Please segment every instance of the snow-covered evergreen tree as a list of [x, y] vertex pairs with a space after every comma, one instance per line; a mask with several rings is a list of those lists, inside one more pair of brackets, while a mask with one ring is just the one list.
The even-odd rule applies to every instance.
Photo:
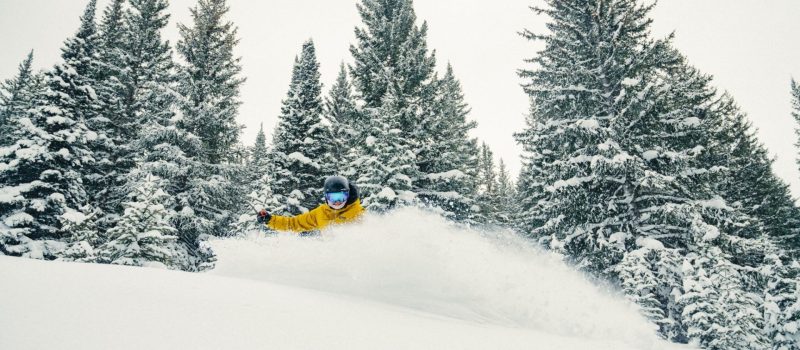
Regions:
[[616, 267], [622, 289], [627, 297], [641, 308], [641, 313], [657, 325], [661, 333], [665, 334], [672, 324], [672, 320], [667, 317], [664, 296], [661, 292], [662, 282], [656, 274], [660, 263], [660, 251], [651, 247], [644, 247], [627, 253]]
[[543, 172], [544, 167], [549, 161], [547, 157], [553, 154], [549, 150], [542, 148], [538, 141], [537, 130], [541, 129], [540, 113], [535, 113], [536, 104], [531, 103], [531, 111], [526, 117], [526, 128], [523, 132], [515, 133], [514, 137], [523, 148], [522, 159], [522, 167], [517, 182], [514, 200], [517, 205], [516, 214], [512, 216], [513, 226], [516, 230], [525, 236], [538, 239], [543, 243], [548, 238], [537, 235], [537, 230], [547, 222], [546, 212], [542, 207], [547, 205], [546, 176]]
[[684, 286], [685, 294], [680, 298], [683, 305], [683, 321], [690, 343], [708, 349], [766, 349], [768, 342], [763, 331], [763, 318], [758, 311], [757, 299], [743, 290], [740, 275], [737, 270], [724, 255], [721, 249], [711, 245], [700, 248], [698, 253], [690, 253], [686, 258], [684, 264]]
[[142, 136], [133, 146], [145, 151], [141, 158], [139, 167], [128, 174], [124, 192], [129, 193], [140, 186], [151, 174], [158, 177], [160, 186], [168, 197], [164, 201], [170, 205], [168, 209], [174, 213], [169, 216], [171, 225], [175, 228], [181, 244], [193, 258], [181, 268], [188, 270], [196, 270], [202, 265], [208, 263], [213, 256], [205, 253], [213, 253], [202, 247], [207, 236], [218, 236], [227, 232], [227, 228], [223, 230], [216, 218], [220, 213], [216, 210], [228, 195], [220, 184], [226, 181], [215, 176], [208, 177], [204, 167], [205, 163], [197, 160], [203, 149], [202, 141], [196, 136], [177, 126], [174, 121], [166, 125], [155, 124], [142, 131]]
[[479, 217], [481, 222], [495, 225], [510, 226], [521, 228], [518, 224], [524, 217], [520, 216], [518, 212], [522, 207], [518, 205], [517, 201], [525, 199], [518, 198], [516, 186], [512, 182], [504, 162], [501, 158], [498, 167], [495, 163], [494, 154], [488, 145], [483, 143], [479, 149], [477, 170], [475, 174], [475, 197], [477, 201], [476, 205], [480, 208], [481, 213]]
[[436, 97], [432, 103], [434, 115], [429, 116], [422, 121], [424, 132], [420, 141], [420, 149], [417, 153], [417, 165], [421, 174], [414, 188], [422, 202], [442, 209], [445, 216], [458, 220], [472, 219], [476, 215], [475, 206], [476, 179], [478, 167], [478, 153], [477, 140], [469, 137], [468, 132], [477, 126], [476, 122], [467, 120], [469, 109], [465, 101], [460, 83], [454, 75], [452, 66], [448, 64], [446, 73], [442, 79], [436, 81]]
[[310, 40], [303, 44], [301, 56], [296, 58], [289, 90], [283, 103], [278, 125], [274, 132], [271, 160], [271, 168], [273, 172], [272, 190], [281, 206], [276, 210], [280, 213], [298, 214], [314, 208], [319, 204], [321, 196], [320, 189], [325, 176], [322, 163], [325, 159], [329, 132], [326, 125], [322, 123], [323, 104], [321, 95], [322, 85], [320, 81], [319, 65], [313, 41]]
[[342, 63], [338, 77], [330, 89], [329, 95], [325, 100], [325, 118], [330, 125], [328, 147], [329, 158], [323, 165], [325, 173], [342, 175], [352, 179], [356, 176], [353, 164], [362, 152], [369, 124], [362, 119], [364, 113], [359, 113], [352, 90], [352, 86], [348, 78], [346, 66]]
[[188, 263], [188, 256], [183, 247], [178, 242], [177, 231], [170, 221], [170, 217], [176, 214], [169, 209], [172, 205], [169, 202], [171, 198], [161, 187], [159, 178], [148, 174], [129, 196], [129, 201], [123, 204], [125, 211], [116, 226], [107, 232], [107, 242], [100, 247], [97, 252], [99, 261], [114, 264], [136, 266], [148, 266], [175, 269], [187, 268]]
[[503, 159], [500, 159], [498, 169], [496, 191], [497, 195], [496, 204], [497, 211], [494, 216], [496, 221], [501, 225], [508, 226], [512, 224], [512, 218], [517, 211], [517, 205], [515, 201], [516, 195], [516, 189], [514, 184], [511, 179], [510, 175]]
[[65, 231], [70, 233], [69, 242], [66, 248], [60, 255], [59, 259], [64, 261], [91, 262], [96, 262], [96, 248], [100, 246], [103, 242], [103, 238], [97, 225], [97, 218], [102, 214], [102, 210], [96, 210], [88, 215], [76, 212], [63, 217]]
[[262, 229], [253, 218], [255, 214], [254, 209], [258, 210], [264, 208], [271, 212], [278, 210], [280, 206], [272, 190], [273, 177], [271, 167], [270, 155], [271, 153], [266, 143], [266, 139], [262, 124], [256, 138], [255, 143], [251, 150], [247, 165], [248, 183], [246, 198], [244, 199], [250, 205], [244, 205], [240, 211], [238, 219], [233, 228], [233, 233], [243, 233], [257, 229]]
[[244, 79], [240, 77], [241, 69], [240, 58], [234, 56], [233, 50], [238, 41], [236, 36], [237, 28], [230, 22], [225, 21], [224, 17], [229, 10], [225, 0], [198, 0], [197, 6], [191, 9], [193, 27], [179, 24], [179, 29], [182, 39], [178, 42], [177, 49], [187, 63], [181, 69], [179, 90], [183, 96], [181, 107], [184, 115], [179, 125], [201, 138], [204, 146], [203, 157], [211, 164], [220, 164], [225, 163], [231, 150], [238, 140], [241, 127], [236, 121], [239, 105], [239, 91]]
[[261, 177], [266, 173], [269, 172], [270, 158], [270, 152], [268, 148], [262, 122], [256, 138], [254, 146], [252, 147], [247, 161], [248, 183], [253, 184], [259, 182]]
[[497, 175], [496, 165], [494, 159], [494, 154], [490, 147], [485, 142], [481, 144], [480, 151], [480, 156], [478, 166], [479, 167], [477, 175], [478, 183], [478, 191], [484, 194], [496, 193]]
[[[427, 23], [417, 26], [412, 0], [363, 0], [357, 6], [365, 28], [355, 28], [357, 44], [349, 47], [355, 61], [351, 68], [355, 87], [367, 107], [377, 108], [383, 106], [384, 98], [390, 94], [394, 94], [393, 103], [401, 108], [418, 101], [434, 76], [435, 62], [434, 55], [428, 53], [426, 40], [427, 32]], [[408, 119], [401, 122], [406, 132], [414, 129], [417, 115], [407, 115]]]
[[104, 229], [110, 226], [118, 210], [124, 194], [116, 194], [113, 190], [121, 185], [125, 175], [135, 164], [133, 156], [136, 152], [131, 147], [140, 126], [128, 117], [125, 112], [126, 87], [123, 83], [127, 71], [125, 67], [125, 39], [127, 28], [124, 21], [125, 17], [124, 0], [113, 0], [105, 9], [98, 24], [97, 64], [93, 75], [96, 81], [96, 92], [102, 104], [102, 110], [99, 117], [95, 118], [91, 126], [95, 129], [103, 130], [108, 139], [96, 145], [96, 151], [103, 155], [96, 165], [98, 177], [93, 180], [93, 200], [95, 207], [102, 209], [104, 214], [97, 218], [100, 226]]
[[[633, 1], [594, 2], [571, 2], [547, 1], [549, 8], [535, 8], [536, 12], [549, 15], [551, 33], [544, 35], [525, 32], [525, 36], [532, 40], [544, 40], [546, 47], [532, 62], [538, 65], [537, 70], [520, 72], [530, 82], [524, 87], [532, 98], [533, 130], [526, 131], [528, 141], [535, 142], [538, 153], [547, 155], [546, 162], [542, 164], [541, 179], [527, 181], [543, 183], [549, 199], [532, 216], [549, 218], [547, 222], [536, 230], [539, 237], [550, 236], [550, 245], [564, 252], [581, 266], [600, 272], [618, 262], [621, 256], [618, 246], [606, 244], [610, 235], [631, 229], [622, 216], [628, 214], [635, 165], [642, 168], [644, 160], [623, 149], [619, 142], [632, 137], [619, 137], [617, 129], [621, 124], [647, 112], [642, 105], [651, 87], [643, 80], [649, 75], [645, 71], [656, 69], [665, 58], [664, 41], [651, 41], [647, 36], [649, 20], [646, 16], [653, 6], [639, 6]], [[520, 188], [521, 196], [540, 197], [528, 189]]]
[[18, 72], [15, 77], [0, 83], [0, 146], [7, 146], [17, 141], [12, 138], [14, 134], [13, 130], [18, 126], [16, 120], [20, 117], [24, 116], [31, 107], [37, 95], [41, 93], [42, 89], [42, 77], [32, 71], [33, 55], [33, 51], [31, 51], [23, 62], [19, 66]]
[[191, 200], [193, 206], [202, 206], [203, 210], [196, 213], [217, 224], [209, 234], [220, 235], [227, 231], [227, 227], [234, 217], [238, 207], [242, 205], [243, 189], [237, 178], [246, 170], [233, 159], [233, 151], [238, 142], [241, 126], [235, 121], [238, 115], [240, 87], [244, 80], [240, 75], [241, 71], [240, 58], [234, 57], [233, 50], [238, 41], [234, 24], [223, 19], [229, 10], [225, 0], [199, 0], [197, 6], [191, 9], [193, 26], [178, 25], [182, 39], [178, 43], [178, 51], [186, 61], [186, 65], [181, 67], [178, 91], [183, 95], [179, 105], [183, 113], [176, 125], [200, 138], [203, 147], [196, 159], [198, 167], [193, 175], [209, 181], [203, 186], [199, 187]]
[[88, 203], [84, 182], [85, 175], [92, 172], [95, 159], [91, 146], [98, 138], [98, 134], [87, 127], [86, 122], [97, 115], [100, 108], [93, 85], [94, 81], [91, 76], [96, 42], [96, 30], [94, 22], [95, 2], [91, 0], [86, 8], [77, 34], [66, 41], [62, 53], [63, 62], [58, 64], [45, 75], [46, 90], [38, 96], [32, 108], [15, 120], [17, 126], [12, 137], [17, 142], [0, 150], [0, 208], [0, 219], [3, 223], [0, 241], [0, 251], [6, 254], [48, 259], [56, 258], [59, 253], [54, 242], [64, 242], [70, 237], [65, 228], [65, 222], [80, 213]]
[[[686, 329], [683, 325], [683, 312], [682, 297], [684, 293], [683, 285], [684, 277], [683, 265], [684, 259], [681, 250], [665, 248], [658, 240], [644, 239], [638, 242], [640, 248], [626, 253], [621, 262], [615, 268], [618, 273], [620, 285], [628, 298], [639, 305], [643, 314], [659, 327], [659, 332], [667, 339], [674, 342], [687, 343]], [[619, 245], [623, 242], [614, 242]]]
[[[738, 236], [755, 239], [763, 235], [769, 236], [788, 251], [796, 255], [800, 246], [800, 211], [795, 204], [789, 188], [772, 170], [773, 161], [770, 157], [767, 149], [756, 139], [755, 131], [746, 117], [735, 105], [730, 97], [725, 95], [720, 102], [719, 108], [727, 117], [722, 132], [717, 134], [720, 139], [720, 144], [729, 155], [726, 161], [723, 165], [729, 169], [729, 176], [726, 176], [723, 189], [723, 196], [727, 201], [747, 215], [755, 219], [748, 224], [736, 229], [733, 233]], [[754, 266], [759, 264], [762, 253], [758, 252], [756, 257], [740, 256], [736, 258], [744, 264]]]
[[787, 258], [787, 254], [775, 245], [769, 245], [765, 252], [765, 263], [759, 272], [765, 282], [763, 311], [765, 323], [765, 332], [767, 339], [772, 339], [772, 349], [782, 349], [791, 350], [800, 349], [800, 264]]
[[398, 206], [416, 203], [416, 195], [413, 191], [413, 179], [417, 177], [416, 154], [412, 151], [411, 142], [405, 135], [401, 128], [403, 109], [398, 106], [399, 100], [395, 98], [393, 92], [384, 97], [383, 106], [379, 108], [366, 108], [363, 112], [370, 116], [370, 128], [365, 143], [365, 150], [354, 163], [358, 176], [357, 182], [363, 192], [364, 204], [370, 210], [382, 212]]
[[125, 90], [122, 102], [125, 121], [139, 127], [156, 123], [164, 125], [174, 116], [175, 92], [175, 67], [169, 42], [162, 41], [161, 31], [169, 23], [168, 4], [167, 0], [129, 0], [130, 8], [125, 14], [123, 45], [123, 66], [126, 71], [122, 78]]
[[[551, 17], [549, 34], [524, 33], [529, 39], [545, 41], [545, 49], [531, 61], [537, 68], [520, 73], [530, 82], [524, 87], [533, 100], [527, 130], [517, 135], [527, 154], [518, 189], [525, 216], [519, 226], [551, 248], [563, 253], [580, 267], [622, 282], [623, 286], [661, 328], [662, 335], [676, 340], [691, 339], [705, 346], [763, 346], [764, 336], [758, 332], [762, 321], [754, 310], [758, 301], [751, 297], [732, 257], [757, 256], [754, 236], [738, 235], [754, 218], [729, 201], [723, 185], [729, 175], [732, 147], [720, 137], [733, 116], [709, 84], [710, 78], [691, 68], [666, 40], [650, 40], [648, 14], [654, 5], [641, 5], [632, 0], [608, 1], [547, 1], [548, 7], [534, 9]], [[675, 273], [658, 275], [648, 266], [647, 255], [639, 256], [631, 252], [653, 245], [690, 255], [692, 270], [682, 274], [684, 294], [676, 308], [675, 298], [665, 294], [677, 290]], [[711, 304], [719, 298], [737, 300], [725, 308]], [[659, 293], [645, 287], [657, 282]]]
[[[355, 60], [350, 69], [356, 91], [363, 104], [363, 118], [368, 121], [369, 129], [365, 137], [366, 148], [370, 149], [359, 157], [355, 164], [367, 202], [374, 196], [382, 208], [389, 208], [398, 203], [407, 203], [416, 200], [412, 190], [416, 181], [420, 180], [419, 162], [424, 160], [417, 155], [423, 144], [425, 138], [423, 126], [427, 118], [434, 118], [436, 87], [434, 83], [435, 57], [427, 52], [427, 23], [417, 26], [412, 0], [364, 0], [357, 5], [364, 27], [356, 27], [357, 43], [349, 48]], [[383, 164], [383, 170], [375, 170], [368, 164], [376, 162], [376, 157], [396, 163]], [[382, 149], [392, 154], [377, 155]], [[399, 142], [390, 141], [384, 138], [396, 138]], [[363, 172], [372, 170], [373, 174], [368, 175]]]
[[730, 320], [718, 318], [724, 315], [718, 302], [720, 298], [719, 291], [714, 285], [709, 268], [713, 268], [714, 262], [705, 257], [692, 254], [688, 256], [684, 264], [684, 273], [686, 277], [683, 283], [684, 293], [680, 300], [684, 305], [684, 312], [682, 316], [687, 329], [687, 335], [691, 344], [705, 348], [723, 349], [718, 345], [728, 343], [730, 339], [724, 326]]
[[177, 99], [175, 80], [175, 65], [172, 59], [172, 51], [168, 42], [162, 40], [161, 32], [169, 22], [169, 16], [166, 12], [168, 5], [167, 0], [128, 0], [127, 8], [122, 6], [124, 1], [115, 0], [106, 9], [101, 24], [103, 42], [101, 56], [107, 76], [102, 86], [101, 95], [107, 102], [107, 112], [111, 125], [114, 152], [111, 161], [113, 170], [106, 176], [106, 186], [112, 188], [105, 197], [107, 210], [119, 211], [129, 189], [136, 184], [127, 184], [141, 159], [148, 150], [142, 148], [137, 144], [144, 133], [158, 125], [165, 126], [170, 124], [175, 112], [175, 103]]

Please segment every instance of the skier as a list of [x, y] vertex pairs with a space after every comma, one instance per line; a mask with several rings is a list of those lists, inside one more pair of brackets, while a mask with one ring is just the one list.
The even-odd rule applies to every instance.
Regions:
[[353, 221], [362, 215], [364, 210], [361, 204], [357, 187], [342, 176], [331, 176], [325, 180], [323, 188], [325, 203], [306, 213], [291, 217], [271, 215], [263, 208], [258, 214], [257, 221], [274, 230], [304, 232], [323, 229], [333, 223], [339, 224]]

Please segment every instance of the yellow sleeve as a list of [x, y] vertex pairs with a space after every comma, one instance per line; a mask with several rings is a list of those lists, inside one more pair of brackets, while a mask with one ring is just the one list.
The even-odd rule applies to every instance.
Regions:
[[315, 211], [319, 210], [319, 207], [306, 213], [291, 217], [273, 215], [270, 220], [266, 225], [268, 227], [274, 230], [285, 231], [304, 232], [313, 230], [318, 227], [317, 219]]

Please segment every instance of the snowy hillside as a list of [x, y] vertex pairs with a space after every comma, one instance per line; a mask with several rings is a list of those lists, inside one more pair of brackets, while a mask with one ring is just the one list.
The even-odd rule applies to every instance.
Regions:
[[652, 328], [625, 302], [601, 292], [551, 256], [527, 246], [524, 241], [507, 234], [474, 232], [457, 228], [437, 217], [409, 208], [384, 217], [371, 216], [361, 224], [335, 228], [322, 237], [306, 238], [286, 235], [267, 237], [254, 233], [249, 238], [214, 241], [220, 262], [212, 273], [194, 274], [143, 268], [50, 262], [0, 257], [0, 349], [267, 349], [665, 349], [674, 347], [657, 339]]

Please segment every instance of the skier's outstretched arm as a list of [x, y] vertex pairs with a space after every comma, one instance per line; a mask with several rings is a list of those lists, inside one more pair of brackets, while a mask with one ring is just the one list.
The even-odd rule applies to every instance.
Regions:
[[273, 215], [268, 214], [264, 209], [259, 214], [259, 221], [262, 222], [267, 227], [274, 230], [283, 231], [305, 232], [313, 230], [318, 228], [317, 218], [314, 212], [319, 209], [315, 209], [311, 211], [303, 214], [290, 217]]

